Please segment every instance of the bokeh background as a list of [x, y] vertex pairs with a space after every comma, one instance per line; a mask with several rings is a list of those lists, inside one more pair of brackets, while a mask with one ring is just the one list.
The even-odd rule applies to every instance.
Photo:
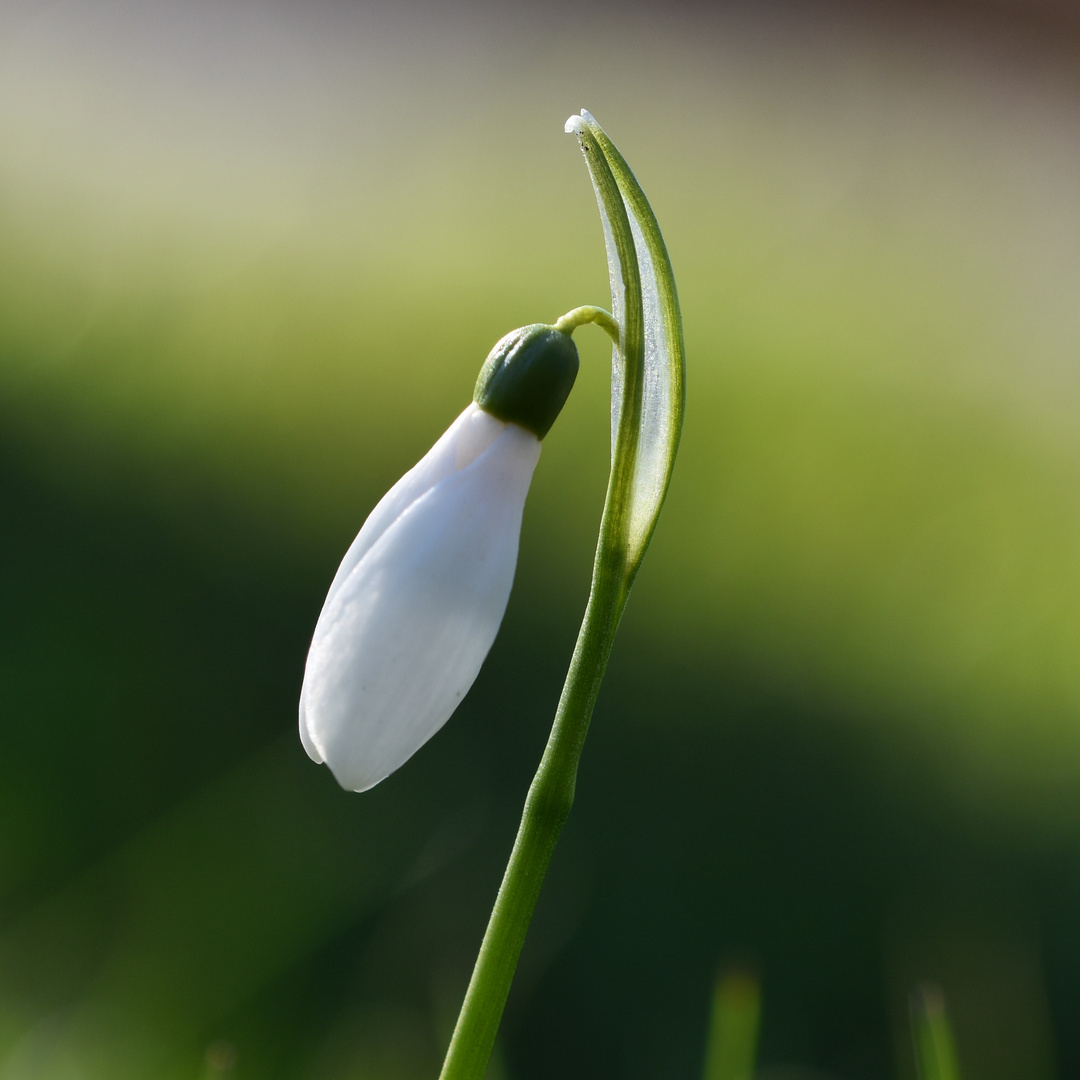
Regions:
[[608, 298], [599, 220], [583, 162], [562, 121], [585, 105], [632, 163], [663, 224], [681, 290], [689, 361], [686, 433], [668, 502], [629, 607], [583, 761], [577, 805], [558, 851], [511, 1000], [491, 1076], [511, 1080], [689, 1080], [701, 1074], [713, 977], [734, 964], [762, 978], [761, 1078], [913, 1078], [907, 995], [923, 979], [944, 988], [967, 1080], [1046, 1080], [1080, 1076], [1080, 100], [1080, 13], [1070, 5], [730, 3], [711, 6], [247, 0], [1, 0], [0, 27], [0, 1080], [410, 1080], [435, 1076], [557, 697], [583, 607], [606, 470], [608, 356], [602, 333], [579, 330], [583, 374], [546, 446], [526, 512], [518, 578], [499, 642], [454, 720], [402, 770], [365, 796], [347, 795], [301, 751], [294, 720], [306, 644], [337, 561], [372, 504], [464, 407], [487, 349], [509, 329]]

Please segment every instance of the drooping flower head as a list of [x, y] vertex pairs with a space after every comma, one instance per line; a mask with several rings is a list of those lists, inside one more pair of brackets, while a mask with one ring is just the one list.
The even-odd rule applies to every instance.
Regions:
[[309, 648], [300, 703], [300, 737], [311, 759], [328, 765], [342, 786], [359, 792], [372, 787], [400, 766], [444, 725], [473, 683], [501, 625], [514, 577], [524, 502], [540, 452], [540, 442], [560, 412], [577, 375], [578, 354], [569, 332], [537, 323], [517, 330], [498, 341], [482, 368], [472, 401], [429, 451], [376, 505], [348, 550], [332, 582]]

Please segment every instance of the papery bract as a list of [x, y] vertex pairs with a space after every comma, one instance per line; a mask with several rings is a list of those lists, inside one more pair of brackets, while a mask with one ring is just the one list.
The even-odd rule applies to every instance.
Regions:
[[566, 120], [565, 131], [577, 135], [594, 185], [607, 251], [613, 315], [622, 332], [612, 356], [612, 462], [617, 456], [620, 431], [626, 421], [632, 480], [621, 525], [626, 529], [627, 563], [635, 571], [647, 548], [668, 488], [681, 434], [684, 406], [685, 360], [680, 310], [669, 255], [652, 210], [629, 166], [593, 116], [585, 109]]

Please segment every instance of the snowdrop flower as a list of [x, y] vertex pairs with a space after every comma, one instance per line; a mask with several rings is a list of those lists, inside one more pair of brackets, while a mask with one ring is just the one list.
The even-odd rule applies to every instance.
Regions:
[[524, 503], [544, 438], [562, 407], [577, 375], [578, 353], [568, 332], [538, 323], [515, 331], [498, 342], [481, 370], [473, 400], [423, 458], [377, 504], [347, 552], [330, 586], [308, 653], [299, 712], [300, 739], [312, 760], [326, 763], [343, 787], [362, 792], [397, 769], [443, 726], [474, 682], [502, 621], [514, 577]]

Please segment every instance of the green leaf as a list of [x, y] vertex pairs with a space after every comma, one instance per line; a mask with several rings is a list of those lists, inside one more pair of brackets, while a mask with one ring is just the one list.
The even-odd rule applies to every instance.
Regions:
[[944, 997], [940, 989], [932, 984], [924, 984], [917, 989], [911, 998], [911, 1018], [919, 1080], [961, 1080], [954, 1039], [945, 1006]]
[[734, 970], [721, 973], [714, 987], [703, 1080], [752, 1080], [755, 1071], [761, 1016], [761, 990], [758, 978], [749, 972]]

